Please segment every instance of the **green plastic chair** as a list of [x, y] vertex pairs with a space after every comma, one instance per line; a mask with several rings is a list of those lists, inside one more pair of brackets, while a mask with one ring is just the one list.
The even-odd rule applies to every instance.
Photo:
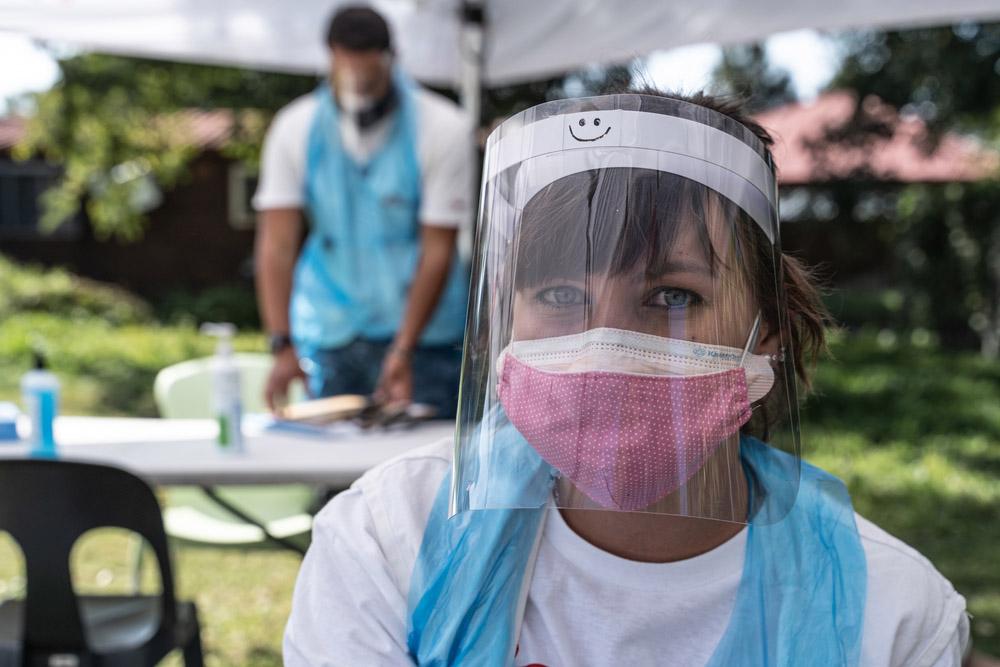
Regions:
[[[161, 369], [154, 380], [154, 397], [161, 416], [167, 418], [214, 418], [211, 403], [211, 356], [178, 363]], [[241, 389], [244, 413], [265, 412], [263, 390], [273, 362], [269, 354], [236, 353], [233, 360], [241, 372]], [[303, 384], [297, 381], [290, 387], [290, 402], [298, 402], [307, 398]]]
[[[188, 542], [216, 546], [260, 546], [269, 541], [260, 527], [244, 521], [218, 504], [197, 487], [174, 487], [166, 492], [165, 526], [168, 536]], [[213, 489], [219, 498], [263, 524], [270, 535], [281, 540], [298, 540], [311, 532], [312, 516], [308, 511], [316, 501], [316, 490], [303, 485], [270, 485], [249, 487], [237, 486]], [[154, 380], [154, 396], [160, 415], [165, 418], [212, 418], [211, 393], [211, 356], [182, 362], [162, 369]], [[234, 361], [240, 370], [243, 406], [246, 413], [264, 412], [263, 391], [273, 361], [268, 354], [234, 354]], [[302, 382], [295, 381], [290, 389], [290, 400], [294, 402], [305, 399], [306, 395]]]

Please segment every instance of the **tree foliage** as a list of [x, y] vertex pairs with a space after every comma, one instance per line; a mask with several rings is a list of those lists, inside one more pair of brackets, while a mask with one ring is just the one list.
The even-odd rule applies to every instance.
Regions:
[[736, 97], [744, 99], [747, 110], [754, 113], [794, 101], [796, 99], [789, 72], [770, 63], [767, 57], [766, 50], [761, 43], [723, 47], [722, 58], [712, 74], [712, 91], [718, 94]]
[[315, 86], [315, 77], [267, 73], [235, 68], [207, 66], [93, 54], [87, 54], [60, 60], [61, 79], [52, 89], [34, 96], [36, 111], [16, 152], [19, 157], [39, 155], [64, 167], [63, 177], [42, 196], [43, 228], [54, 229], [74, 216], [83, 205], [97, 237], [129, 241], [140, 238], [147, 222], [145, 212], [157, 202], [159, 188], [169, 189], [184, 179], [198, 148], [192, 144], [189, 127], [182, 112], [193, 109], [233, 109], [234, 129], [221, 150], [255, 167], [263, 134], [274, 110]]
[[[61, 79], [55, 87], [34, 97], [35, 112], [16, 154], [23, 158], [39, 155], [64, 167], [63, 177], [42, 196], [43, 227], [52, 230], [73, 217], [83, 205], [97, 238], [131, 241], [141, 238], [148, 222], [146, 212], [157, 203], [159, 191], [181, 183], [200, 148], [193, 145], [185, 111], [226, 109], [233, 111], [233, 130], [221, 150], [229, 157], [242, 160], [253, 170], [257, 168], [263, 136], [275, 110], [316, 86], [315, 77], [95, 54], [87, 54], [60, 60]], [[630, 66], [590, 69], [530, 84], [485, 91], [484, 118], [504, 117], [536, 103], [568, 94], [592, 94], [612, 88], [626, 88], [631, 80]]]
[[[831, 86], [854, 89], [858, 94], [858, 106], [846, 140], [862, 143], [885, 131], [875, 123], [865, 123], [867, 100], [874, 96], [900, 109], [901, 114], [916, 114], [928, 126], [927, 136], [918, 138], [919, 148], [932, 153], [945, 132], [961, 132], [974, 136], [984, 149], [1000, 149], [1000, 24], [966, 23], [960, 25], [893, 32], [868, 32], [848, 34], [842, 40], [845, 58]], [[983, 354], [994, 358], [1000, 355], [1000, 180], [994, 175], [977, 184], [916, 184], [902, 188], [884, 219], [884, 233], [895, 258], [895, 278], [908, 294], [908, 320], [936, 328], [963, 326], [978, 337]]]
[[917, 113], [935, 133], [955, 129], [981, 133], [996, 140], [1000, 124], [1000, 23], [986, 24], [967, 22], [952, 26], [890, 32], [868, 32], [848, 33], [841, 38], [845, 59], [831, 86], [855, 89], [863, 94], [872, 93], [906, 113]]

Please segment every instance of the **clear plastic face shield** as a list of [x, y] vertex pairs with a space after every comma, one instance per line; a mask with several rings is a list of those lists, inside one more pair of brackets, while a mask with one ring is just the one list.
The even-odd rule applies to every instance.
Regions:
[[[776, 182], [770, 156], [754, 134], [730, 118], [696, 105], [653, 96], [629, 94], [544, 103], [507, 120], [491, 134], [487, 146], [462, 378], [450, 511], [539, 507], [550, 503], [563, 508], [660, 513], [746, 523], [766, 492], [794, 501], [799, 472], [796, 392], [785, 300], [781, 285]], [[750, 435], [789, 455], [778, 457], [781, 489], [761, 488], [740, 456]]]

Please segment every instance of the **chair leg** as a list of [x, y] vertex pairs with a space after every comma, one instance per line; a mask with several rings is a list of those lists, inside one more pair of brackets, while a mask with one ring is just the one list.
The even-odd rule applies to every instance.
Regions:
[[196, 609], [192, 607], [191, 633], [186, 643], [183, 647], [183, 657], [185, 667], [203, 667], [203, 657], [200, 630], [200, 625]]
[[189, 640], [187, 644], [183, 647], [183, 657], [185, 667], [203, 667], [203, 657], [200, 636], [200, 631], [196, 631]]

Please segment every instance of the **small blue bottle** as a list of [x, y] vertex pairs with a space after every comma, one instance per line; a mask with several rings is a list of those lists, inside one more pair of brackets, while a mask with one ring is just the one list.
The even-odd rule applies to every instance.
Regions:
[[34, 368], [23, 376], [21, 386], [25, 410], [30, 420], [31, 432], [29, 442], [32, 448], [31, 455], [39, 458], [56, 458], [56, 445], [54, 435], [54, 422], [58, 411], [59, 393], [59, 381], [48, 369], [44, 356], [37, 350], [34, 354]]
[[17, 430], [17, 418], [20, 412], [17, 406], [13, 403], [0, 401], [0, 444], [7, 442], [17, 442], [19, 438]]

